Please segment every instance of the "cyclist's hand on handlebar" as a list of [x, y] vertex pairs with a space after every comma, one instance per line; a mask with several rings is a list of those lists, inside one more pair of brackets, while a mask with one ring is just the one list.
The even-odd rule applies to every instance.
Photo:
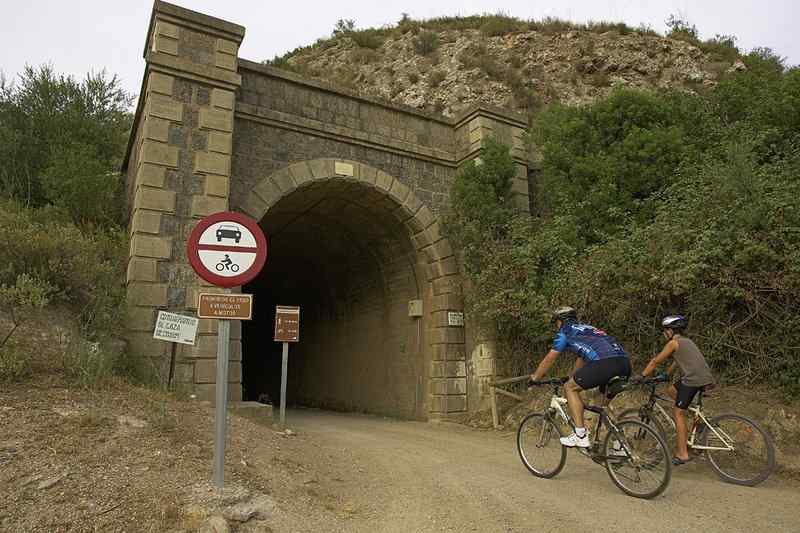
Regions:
[[654, 375], [654, 380], [662, 382], [668, 382], [669, 380], [669, 376], [667, 373], [663, 372], [655, 376]]

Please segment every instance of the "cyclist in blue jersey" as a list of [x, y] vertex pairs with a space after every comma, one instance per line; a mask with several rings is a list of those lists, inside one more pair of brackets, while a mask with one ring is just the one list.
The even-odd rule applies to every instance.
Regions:
[[565, 385], [565, 391], [572, 416], [576, 426], [572, 434], [559, 440], [565, 446], [586, 448], [590, 447], [590, 440], [584, 424], [584, 405], [580, 396], [581, 391], [600, 387], [601, 392], [605, 393], [605, 385], [616, 376], [629, 377], [631, 373], [631, 368], [628, 355], [615, 338], [592, 326], [578, 322], [576, 312], [572, 307], [562, 307], [555, 310], [552, 317], [558, 329], [551, 349], [542, 360], [530, 378], [534, 381], [541, 380], [553, 364], [560, 353], [567, 351], [574, 352], [577, 356], [571, 377]]

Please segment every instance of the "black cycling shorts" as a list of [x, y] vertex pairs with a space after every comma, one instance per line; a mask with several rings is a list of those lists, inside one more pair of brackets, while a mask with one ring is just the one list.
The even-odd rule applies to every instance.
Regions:
[[681, 409], [686, 410], [692, 402], [698, 392], [702, 391], [705, 386], [692, 386], [684, 384], [680, 379], [673, 384], [677, 391], [675, 406]]
[[627, 377], [631, 376], [631, 368], [629, 359], [626, 357], [613, 357], [588, 363], [573, 374], [574, 381], [584, 390], [592, 389], [596, 387], [600, 387], [601, 392], [605, 393], [605, 386], [611, 379], [618, 376]]

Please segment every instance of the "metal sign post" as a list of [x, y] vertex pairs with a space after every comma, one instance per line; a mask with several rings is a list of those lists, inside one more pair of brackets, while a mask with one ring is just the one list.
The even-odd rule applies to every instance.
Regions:
[[285, 414], [286, 394], [288, 367], [288, 358], [289, 342], [299, 342], [299, 324], [300, 308], [293, 306], [276, 306], [275, 334], [274, 341], [283, 343], [282, 350], [282, 365], [281, 382], [280, 405], [280, 425], [285, 426]]
[[[190, 264], [198, 275], [215, 286], [228, 288], [240, 286], [254, 279], [263, 267], [267, 253], [266, 239], [256, 221], [238, 213], [223, 212], [211, 215], [198, 222], [187, 241], [187, 253]], [[215, 441], [213, 467], [213, 483], [220, 492], [224, 487], [224, 464], [226, 437], [229, 357], [230, 353], [230, 320], [250, 320], [252, 316], [252, 295], [204, 293], [199, 295], [197, 306], [199, 318], [218, 319], [218, 344], [216, 366]]]
[[218, 319], [218, 348], [216, 372], [216, 400], [215, 423], [215, 439], [213, 473], [213, 480], [216, 487], [221, 491], [224, 486], [224, 459], [225, 455], [227, 412], [228, 366], [229, 357], [230, 321], [225, 319]]

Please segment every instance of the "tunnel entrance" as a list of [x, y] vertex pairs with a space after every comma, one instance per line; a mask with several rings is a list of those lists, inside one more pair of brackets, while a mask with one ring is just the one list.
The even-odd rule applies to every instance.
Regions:
[[310, 406], [328, 409], [374, 413], [407, 418], [424, 418], [423, 406], [425, 391], [421, 320], [408, 317], [408, 301], [420, 298], [420, 285], [415, 267], [417, 257], [404, 225], [391, 214], [399, 206], [382, 191], [353, 181], [326, 180], [296, 190], [272, 205], [260, 223], [269, 241], [269, 255], [262, 273], [243, 290], [255, 295], [254, 319], [243, 324], [242, 338], [243, 394], [246, 401], [268, 398], [277, 405], [280, 391], [281, 345], [272, 341], [275, 305], [297, 305], [301, 307], [300, 342], [290, 346], [287, 398], [288, 406]]

